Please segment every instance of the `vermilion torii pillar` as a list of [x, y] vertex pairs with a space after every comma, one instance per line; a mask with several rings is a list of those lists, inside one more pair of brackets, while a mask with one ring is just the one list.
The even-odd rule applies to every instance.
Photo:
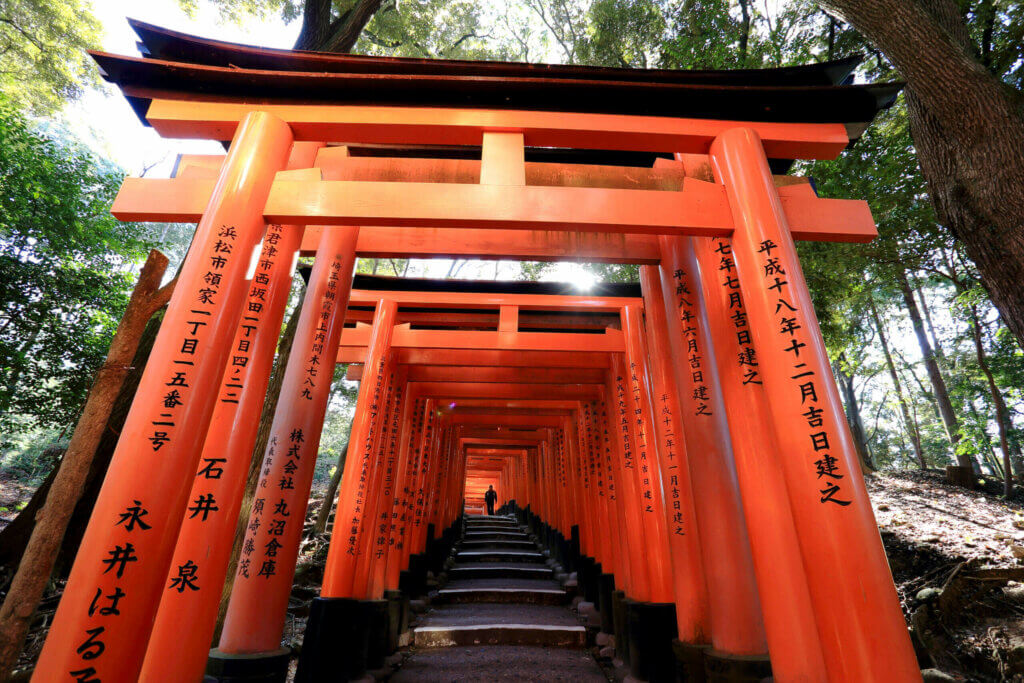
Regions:
[[263, 208], [276, 172], [284, 167], [293, 137], [287, 124], [267, 113], [250, 112], [238, 128], [196, 233], [128, 416], [33, 678], [41, 683], [65, 680], [114, 682], [136, 680], [162, 591], [202, 446], [218, 394], [218, 388], [250, 283], [246, 274], [264, 230]]
[[377, 494], [369, 488], [376, 465], [374, 461], [380, 426], [378, 417], [383, 411], [384, 392], [386, 388], [388, 357], [397, 306], [394, 301], [382, 300], [378, 304], [367, 352], [364, 376], [359, 391], [349, 443], [349, 454], [338, 495], [338, 505], [335, 516], [334, 533], [328, 555], [321, 594], [323, 598], [343, 598], [360, 597], [352, 593], [366, 514], [368, 496]]
[[650, 571], [652, 589], [647, 600], [656, 603], [670, 603], [674, 600], [671, 558], [664, 508], [663, 488], [661, 478], [660, 455], [656, 436], [652, 423], [653, 410], [650, 392], [641, 307], [634, 305], [624, 307], [621, 315], [626, 347], [624, 362], [628, 385], [627, 404], [632, 417], [636, 467], [634, 471], [639, 484], [640, 500], [646, 542], [644, 551]]
[[650, 355], [653, 396], [656, 408], [654, 421], [661, 448], [662, 481], [669, 541], [671, 549], [678, 639], [689, 646], [709, 644], [711, 628], [704, 563], [702, 556], [689, 464], [689, 456], [686, 447], [666, 321], [666, 311], [656, 268], [647, 266], [640, 271], [645, 304], [648, 350]]
[[711, 146], [711, 161], [717, 179], [724, 184], [736, 225], [732, 243], [736, 268], [758, 355], [788, 490], [831, 682], [886, 681], [898, 683], [922, 680], [898, 601], [819, 328], [788, 225], [759, 135], [749, 128], [738, 127], [721, 133]]
[[681, 238], [670, 246], [679, 255], [675, 258], [693, 272], [698, 272], [712, 340], [715, 346], [719, 384], [729, 424], [737, 475], [743, 502], [774, 676], [781, 680], [828, 681], [827, 672], [786, 487], [778, 461], [782, 455], [778, 448], [761, 377], [761, 364], [756, 353], [747, 315], [738, 286], [729, 241], [723, 238], [701, 239]]
[[408, 396], [401, 418], [402, 431], [400, 435], [399, 450], [395, 470], [393, 487], [389, 509], [385, 510], [387, 517], [387, 545], [383, 590], [394, 590], [398, 588], [400, 573], [405, 567], [405, 548], [409, 538], [409, 531], [416, 477], [419, 466], [417, 444], [421, 430], [425, 401], [421, 398]]
[[386, 562], [387, 526], [382, 516], [390, 506], [394, 493], [394, 468], [397, 456], [396, 451], [401, 430], [400, 419], [407, 396], [407, 380], [404, 366], [399, 366], [392, 360], [390, 364], [388, 387], [385, 397], [386, 409], [382, 415], [380, 437], [375, 455], [374, 475], [370, 485], [364, 517], [363, 544], [353, 586], [354, 595], [377, 601], [383, 597]]
[[[366, 653], [357, 649], [365, 648], [368, 614], [357, 601], [365, 596], [355, 592], [361, 553], [370, 551], [367, 541], [377, 520], [371, 517], [379, 494], [372, 484], [381, 465], [378, 461], [382, 424], [386, 411], [386, 398], [393, 366], [390, 356], [390, 347], [397, 309], [396, 302], [386, 299], [378, 302], [365, 359], [365, 369], [358, 396], [349, 441], [349, 450], [339, 492], [332, 537], [319, 599], [314, 600], [304, 638], [303, 651], [297, 674], [297, 681], [316, 681], [331, 675], [359, 677], [365, 665]], [[339, 658], [343, 664], [339, 671]]]
[[281, 652], [280, 644], [321, 432], [334, 374], [335, 353], [341, 333], [351, 285], [358, 227], [339, 227], [323, 231], [283, 379], [279, 404], [273, 423], [246, 535], [216, 657], [229, 660], [234, 655], [266, 654], [269, 668], [287, 665], [287, 651]]
[[[139, 680], [162, 681], [173, 671], [187, 681], [201, 678], [207, 660], [235, 534], [237, 520], [282, 323], [290, 293], [304, 226], [284, 226], [273, 224], [268, 227], [240, 323], [230, 346], [232, 355], [224, 373], [188, 505], [142, 669]], [[322, 144], [294, 142], [288, 166], [292, 168], [309, 168]], [[187, 621], [191, 628], [180, 628]]]
[[712, 345], [696, 273], [680, 260], [668, 237], [663, 242], [663, 261], [660, 271], [671, 348], [676, 359], [676, 379], [681, 395], [682, 423], [687, 451], [695, 455], [689, 461], [694, 489], [700, 492], [695, 503], [707, 581], [711, 620], [710, 643], [721, 656], [765, 657], [767, 650], [742, 504], [736, 480], [728, 428], [723, 409], [714, 360], [718, 351]]

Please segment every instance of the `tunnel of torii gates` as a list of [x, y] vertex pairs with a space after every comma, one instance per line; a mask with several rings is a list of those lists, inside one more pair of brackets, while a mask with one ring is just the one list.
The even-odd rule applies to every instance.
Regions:
[[[312, 604], [297, 680], [342, 680], [393, 645], [403, 602], [424, 592], [427, 571], [438, 571], [461, 528], [466, 497], [492, 481], [507, 512], [516, 514], [578, 578], [607, 631], [642, 630], [637, 676], [664, 681], [677, 659], [684, 674], [702, 659], [716, 661], [723, 680], [768, 655], [776, 681], [899, 682], [921, 679], [793, 240], [869, 241], [876, 231], [865, 202], [819, 198], [808, 179], [783, 174], [795, 159], [834, 159], [897, 94], [899, 84], [849, 85], [856, 59], [785, 69], [717, 72], [641, 70], [384, 58], [268, 50], [210, 41], [134, 22], [144, 57], [93, 54], [107, 79], [118, 85], [145, 122], [165, 137], [225, 141], [225, 156], [183, 155], [171, 179], [127, 178], [112, 210], [122, 220], [195, 222], [195, 234], [34, 675], [34, 681], [197, 681], [208, 670], [220, 680], [283, 680], [287, 657], [281, 639], [334, 364], [361, 381], [321, 594]], [[640, 285], [609, 286], [582, 296], [550, 284], [383, 279], [353, 275], [356, 256], [563, 260], [640, 264]], [[252, 508], [240, 503], [297, 255], [315, 256]], [[209, 650], [239, 514], [250, 520], [219, 643]]]

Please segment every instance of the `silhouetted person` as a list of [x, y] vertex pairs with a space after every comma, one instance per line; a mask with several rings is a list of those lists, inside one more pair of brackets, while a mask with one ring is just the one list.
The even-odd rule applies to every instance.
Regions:
[[494, 515], [494, 506], [497, 499], [497, 494], [492, 485], [490, 485], [484, 496], [488, 515]]

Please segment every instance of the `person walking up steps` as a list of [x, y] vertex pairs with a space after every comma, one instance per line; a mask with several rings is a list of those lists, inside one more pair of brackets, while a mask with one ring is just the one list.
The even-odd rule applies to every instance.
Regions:
[[497, 497], [497, 494], [492, 485], [490, 485], [484, 496], [488, 515], [494, 515], [494, 508]]

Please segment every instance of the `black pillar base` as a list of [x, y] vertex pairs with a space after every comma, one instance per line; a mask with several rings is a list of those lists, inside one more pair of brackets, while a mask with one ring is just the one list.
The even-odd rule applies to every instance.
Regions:
[[653, 683], [674, 683], [676, 666], [671, 643], [678, 635], [675, 613], [675, 605], [671, 603], [655, 603], [627, 601], [628, 627], [629, 631], [630, 671], [635, 678]]
[[677, 639], [672, 641], [672, 647], [676, 663], [676, 672], [677, 680], [681, 683], [706, 683], [704, 660], [704, 653], [709, 649], [709, 645], [697, 645], [689, 643], [683, 643]]
[[317, 598], [312, 601], [295, 679], [296, 683], [316, 683], [329, 680], [348, 680], [362, 677], [366, 673], [370, 631], [369, 624], [370, 612], [361, 601], [348, 598]]
[[709, 649], [705, 651], [704, 662], [707, 683], [760, 683], [763, 679], [771, 676], [771, 669], [770, 662], [767, 656], [752, 656], [734, 655]]
[[388, 590], [384, 592], [384, 598], [387, 602], [388, 629], [387, 633], [388, 653], [398, 650], [400, 636], [408, 628], [409, 616], [409, 598], [400, 591]]
[[384, 667], [385, 659], [391, 651], [388, 647], [388, 602], [384, 600], [365, 600], [360, 602], [367, 613], [368, 646], [366, 666], [368, 670], [376, 670]]
[[235, 654], [223, 653], [216, 649], [211, 650], [207, 662], [204, 683], [285, 683], [291, 651], [288, 647], [271, 652], [250, 654]]
[[613, 594], [615, 591], [615, 584], [614, 575], [605, 573], [601, 573], [598, 578], [599, 590], [599, 599], [598, 606], [601, 619], [601, 630], [606, 633], [615, 634], [613, 610]]
[[628, 666], [630, 657], [628, 633], [629, 627], [626, 607], [627, 601], [624, 591], [617, 590], [613, 592], [612, 605], [615, 640], [615, 648], [617, 656]]

